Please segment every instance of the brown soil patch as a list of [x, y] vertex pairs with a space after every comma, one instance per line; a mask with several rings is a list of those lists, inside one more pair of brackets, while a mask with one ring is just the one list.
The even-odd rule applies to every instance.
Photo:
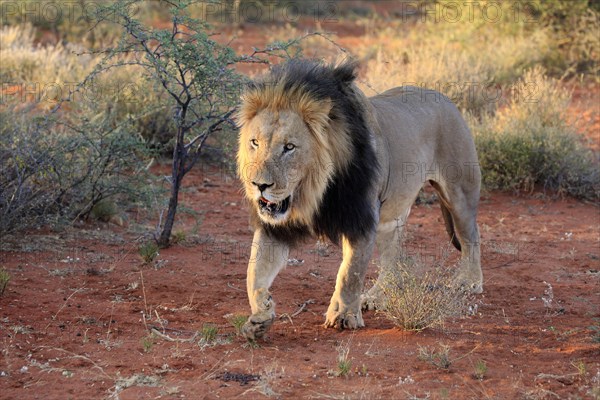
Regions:
[[[412, 395], [433, 398], [590, 398], [600, 385], [600, 345], [593, 340], [600, 318], [600, 283], [599, 216], [597, 207], [572, 200], [552, 201], [493, 193], [482, 197], [480, 220], [482, 234], [485, 292], [476, 298], [477, 312], [472, 316], [448, 322], [444, 329], [410, 333], [400, 331], [380, 314], [365, 313], [366, 328], [353, 332], [324, 329], [321, 325], [335, 281], [341, 251], [333, 245], [325, 255], [311, 241], [293, 252], [291, 257], [305, 262], [289, 266], [277, 277], [273, 289], [280, 317], [259, 348], [253, 348], [235, 334], [229, 314], [248, 314], [245, 288], [245, 270], [251, 235], [237, 181], [215, 170], [196, 171], [187, 180], [183, 198], [186, 205], [203, 212], [198, 234], [192, 233], [192, 223], [186, 224], [187, 241], [161, 252], [154, 265], [141, 265], [132, 220], [128, 230], [113, 225], [88, 224], [59, 233], [32, 232], [25, 238], [3, 238], [2, 264], [13, 277], [0, 303], [0, 335], [2, 344], [0, 387], [3, 399], [31, 399], [262, 398], [265, 392], [275, 398], [334, 398], [347, 399], [408, 398]], [[407, 244], [410, 253], [433, 260], [457, 254], [448, 246], [437, 204], [415, 206], [410, 217]], [[460, 358], [445, 372], [417, 359], [419, 346], [450, 345], [451, 357]], [[338, 345], [350, 343], [351, 372], [345, 377], [335, 376]], [[214, 343], [206, 345], [196, 333], [209, 323], [219, 327]], [[488, 365], [483, 381], [472, 376], [479, 359]], [[583, 361], [586, 372], [578, 375], [575, 365]], [[304, 311], [290, 317], [306, 302]], [[152, 328], [167, 336], [151, 335]], [[371, 267], [370, 278], [375, 278], [375, 266]]]

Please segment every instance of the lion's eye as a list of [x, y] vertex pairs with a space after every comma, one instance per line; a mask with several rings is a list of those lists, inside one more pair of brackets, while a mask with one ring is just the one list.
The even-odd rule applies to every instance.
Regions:
[[284, 152], [288, 152], [294, 150], [296, 146], [295, 145], [291, 143], [287, 143], [284, 147]]
[[258, 140], [256, 139], [251, 139], [250, 142], [253, 148], [258, 148]]

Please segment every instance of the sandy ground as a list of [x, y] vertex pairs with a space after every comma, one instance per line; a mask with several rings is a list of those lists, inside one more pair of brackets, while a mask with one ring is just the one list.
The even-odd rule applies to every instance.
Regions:
[[[381, 313], [365, 313], [366, 328], [354, 332], [326, 329], [321, 326], [334, 283], [341, 252], [333, 245], [324, 253], [311, 241], [295, 250], [291, 257], [304, 262], [288, 266], [276, 279], [273, 289], [280, 317], [257, 349], [235, 334], [230, 315], [249, 314], [245, 290], [245, 271], [251, 235], [237, 181], [213, 169], [193, 172], [187, 179], [183, 202], [200, 212], [199, 234], [193, 234], [190, 220], [185, 241], [166, 250], [150, 265], [143, 265], [137, 253], [136, 235], [128, 229], [107, 223], [85, 224], [59, 233], [35, 232], [24, 238], [5, 238], [0, 256], [12, 279], [0, 303], [0, 386], [3, 399], [52, 399], [251, 398], [288, 398], [361, 399], [426, 397], [433, 398], [589, 398], [600, 389], [600, 345], [598, 341], [600, 319], [600, 283], [599, 216], [597, 207], [572, 200], [554, 201], [496, 193], [483, 194], [479, 221], [482, 233], [485, 292], [474, 299], [475, 315], [448, 321], [444, 328], [409, 334], [396, 328]], [[422, 255], [428, 262], [455, 259], [457, 252], [448, 247], [438, 204], [414, 206], [406, 239], [409, 254]], [[449, 345], [452, 365], [445, 371], [418, 359], [419, 346], [439, 347]], [[336, 377], [338, 348], [349, 346], [350, 373]], [[212, 323], [219, 329], [215, 341], [208, 345], [193, 333]], [[482, 381], [473, 377], [478, 361], [484, 361], [487, 368]], [[150, 335], [152, 327], [169, 337]], [[377, 268], [373, 265], [368, 276], [373, 280]]]
[[[516, 197], [505, 193], [483, 193], [479, 219], [483, 248], [484, 293], [472, 299], [473, 315], [447, 321], [445, 327], [412, 334], [398, 329], [380, 313], [365, 313], [366, 328], [355, 331], [326, 330], [322, 325], [340, 259], [340, 249], [332, 245], [324, 252], [311, 240], [292, 252], [293, 262], [278, 276], [273, 287], [279, 319], [257, 348], [236, 335], [231, 316], [249, 314], [245, 288], [245, 275], [251, 237], [239, 183], [224, 171], [214, 167], [194, 170], [185, 180], [182, 202], [199, 213], [197, 218], [184, 217], [185, 241], [161, 252], [155, 262], [144, 266], [138, 254], [140, 231], [151, 226], [142, 214], [130, 214], [128, 226], [87, 222], [59, 232], [41, 231], [1, 239], [0, 262], [13, 277], [0, 301], [0, 398], [5, 399], [258, 399], [266, 397], [288, 399], [598, 399], [600, 395], [600, 218], [598, 206], [569, 199], [553, 200], [543, 196]], [[405, 240], [409, 253], [431, 262], [456, 260], [457, 252], [449, 247], [438, 204], [414, 206]], [[598, 135], [597, 84], [590, 98], [585, 89], [577, 91], [573, 113], [585, 135], [594, 140]], [[419, 347], [437, 348], [448, 345], [452, 362], [446, 371], [418, 359]], [[349, 372], [339, 377], [338, 352], [348, 348]], [[195, 333], [210, 325], [217, 328], [216, 338], [208, 344]], [[340, 36], [341, 43], [351, 46], [363, 29]], [[264, 41], [265, 35], [255, 32], [246, 38], [249, 44]], [[481, 380], [473, 375], [483, 362], [486, 366]], [[370, 266], [369, 279], [376, 278], [376, 265]]]

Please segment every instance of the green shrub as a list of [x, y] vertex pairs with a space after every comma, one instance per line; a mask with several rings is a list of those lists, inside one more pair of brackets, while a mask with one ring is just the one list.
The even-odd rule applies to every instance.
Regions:
[[144, 354], [145, 353], [149, 353], [152, 349], [155, 343], [155, 337], [153, 334], [149, 334], [145, 336], [140, 340]]
[[169, 245], [178, 205], [178, 195], [184, 177], [201, 158], [203, 145], [212, 134], [222, 130], [227, 124], [234, 125], [231, 116], [235, 110], [238, 89], [245, 80], [232, 66], [241, 60], [231, 48], [214, 41], [209, 32], [210, 28], [205, 21], [191, 17], [190, 8], [193, 2], [185, 1], [164, 4], [170, 20], [170, 25], [167, 29], [157, 28], [141, 19], [133, 10], [144, 2], [120, 0], [99, 7], [97, 16], [100, 20], [118, 25], [126, 32], [115, 45], [103, 50], [105, 55], [91, 76], [104, 74], [114, 69], [120, 69], [125, 66], [133, 66], [139, 74], [143, 74], [152, 86], [158, 88], [169, 105], [172, 131], [173, 155], [168, 209], [161, 224], [158, 242], [163, 248]]
[[102, 200], [94, 205], [91, 210], [91, 216], [96, 219], [104, 222], [108, 222], [111, 218], [118, 214], [117, 207], [115, 203], [109, 200]]
[[155, 241], [148, 241], [143, 244], [139, 247], [138, 252], [144, 264], [150, 264], [158, 257], [159, 253], [159, 247]]
[[204, 343], [209, 344], [215, 341], [217, 337], [218, 331], [218, 327], [214, 324], [207, 323], [203, 324], [202, 329], [200, 333], [201, 339]]
[[172, 235], [172, 243], [177, 244], [179, 244], [185, 242], [187, 235], [185, 231], [183, 230], [177, 230], [179, 231], [175, 231]]
[[336, 348], [338, 354], [337, 355], [337, 370], [335, 373], [336, 376], [346, 376], [350, 373], [352, 365], [351, 361], [348, 357], [349, 355], [350, 345], [348, 344], [345, 345], [341, 344]]
[[475, 363], [474, 368], [473, 377], [478, 380], [482, 380], [485, 379], [488, 369], [487, 370], [487, 365], [484, 360], [479, 360]]
[[500, 110], [496, 114], [470, 120], [477, 145], [484, 186], [488, 189], [496, 189], [531, 192], [538, 187], [558, 194], [593, 200], [598, 198], [600, 191], [600, 176], [593, 153], [582, 144], [582, 139], [566, 121], [565, 111], [571, 96], [565, 89], [561, 89], [557, 81], [547, 77], [542, 69], [536, 68], [525, 73], [522, 79], [516, 84], [516, 91], [508, 106]]
[[235, 332], [237, 336], [243, 336], [242, 333], [242, 328], [248, 319], [247, 315], [238, 314], [234, 314], [227, 317], [228, 321], [234, 328]]

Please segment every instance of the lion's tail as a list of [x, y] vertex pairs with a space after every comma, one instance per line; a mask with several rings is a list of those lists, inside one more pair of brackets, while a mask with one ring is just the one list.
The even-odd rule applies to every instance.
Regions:
[[449, 210], [446, 206], [442, 200], [440, 203], [441, 209], [447, 232], [450, 237], [451, 241], [455, 248], [461, 251], [461, 245], [455, 232], [453, 218]]

